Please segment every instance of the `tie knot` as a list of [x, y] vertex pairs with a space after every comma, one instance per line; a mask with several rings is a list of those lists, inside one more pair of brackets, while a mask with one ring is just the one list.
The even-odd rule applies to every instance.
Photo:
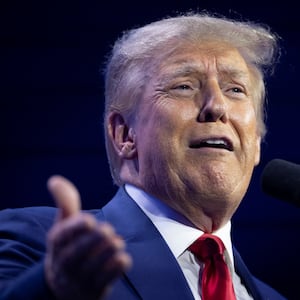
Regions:
[[199, 259], [203, 261], [205, 261], [214, 257], [217, 255], [219, 255], [223, 256], [225, 248], [223, 243], [217, 236], [209, 234], [204, 234], [194, 242], [189, 248], [190, 251]]

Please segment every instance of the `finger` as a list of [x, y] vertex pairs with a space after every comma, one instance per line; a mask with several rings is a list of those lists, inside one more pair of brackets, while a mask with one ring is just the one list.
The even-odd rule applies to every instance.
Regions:
[[80, 260], [84, 258], [84, 256], [91, 256], [96, 255], [107, 247], [112, 246], [118, 249], [125, 246], [123, 241], [120, 236], [118, 236], [113, 228], [110, 224], [104, 222], [98, 223], [94, 217], [87, 213], [80, 212], [76, 215], [54, 225], [50, 230], [47, 236], [47, 247], [54, 257], [59, 257], [64, 260], [64, 256], [68, 257], [72, 260]]
[[102, 256], [105, 251], [117, 251], [125, 248], [125, 244], [121, 237], [117, 235], [113, 229], [109, 224], [103, 223], [97, 224], [95, 219], [90, 215], [81, 213], [75, 218], [70, 218], [62, 224], [56, 224], [51, 230], [48, 236], [48, 244], [54, 255], [58, 257], [68, 265], [68, 262], [77, 267], [81, 260], [84, 264], [87, 258], [87, 257]]
[[[103, 290], [106, 286], [111, 284], [113, 280], [120, 276], [124, 272], [130, 268], [132, 264], [132, 260], [129, 254], [125, 252], [124, 242], [119, 238], [116, 237], [103, 247], [95, 247], [99, 249], [92, 249], [92, 255], [88, 255], [84, 257], [84, 259], [77, 260], [70, 264], [70, 260], [65, 267], [65, 271], [71, 276], [76, 277], [77, 281], [82, 283], [97, 290], [98, 289]], [[77, 272], [75, 271], [74, 264], [77, 265]], [[94, 287], [92, 283], [96, 283]]]
[[97, 226], [97, 222], [95, 218], [91, 215], [85, 213], [79, 212], [76, 216], [68, 218], [62, 222], [57, 223], [52, 227], [48, 233], [47, 237], [47, 241], [48, 249], [52, 251], [53, 255], [57, 255], [61, 252], [63, 248], [70, 244], [75, 251], [77, 243], [81, 236], [87, 236], [91, 234], [95, 230]]
[[[81, 257], [81, 260], [85, 262], [81, 266], [81, 274], [91, 274], [90, 278], [91, 277], [99, 277], [99, 272], [101, 273], [101, 277], [103, 280], [103, 282], [110, 283], [111, 280], [119, 275], [123, 272], [130, 268], [132, 263], [130, 255], [126, 251], [125, 243], [123, 239], [117, 234], [115, 232], [112, 227], [108, 224], [103, 223], [98, 227], [98, 231], [93, 233], [95, 234], [89, 240], [93, 245], [89, 249], [88, 254], [85, 258]], [[80, 248], [85, 248], [82, 244]]]
[[48, 190], [54, 199], [57, 207], [60, 209], [60, 214], [58, 219], [61, 220], [69, 217], [76, 214], [80, 211], [81, 207], [80, 197], [79, 193], [77, 189], [72, 182], [65, 178], [59, 175], [55, 175], [50, 177], [47, 183]]
[[[61, 248], [59, 244], [64, 243], [68, 240], [68, 235], [63, 234], [63, 240], [59, 238], [60, 242], [55, 241], [54, 245], [59, 248], [58, 255], [56, 255], [55, 264], [52, 265], [53, 280], [60, 282], [69, 282], [75, 284], [81, 290], [89, 290], [92, 294], [99, 295], [106, 289], [107, 284], [109, 284], [131, 265], [131, 259], [125, 251], [125, 243], [121, 237], [115, 233], [114, 229], [108, 223], [94, 223], [95, 226], [82, 228], [82, 222], [76, 224], [76, 240], [74, 237], [74, 228], [72, 228], [71, 239]], [[63, 225], [69, 228], [77, 217], [66, 220]], [[88, 215], [79, 214], [87, 221]], [[61, 228], [60, 223], [55, 226]], [[102, 279], [96, 280], [99, 276]]]
[[[101, 236], [96, 232], [91, 232], [93, 233], [86, 234], [78, 238], [73, 244], [69, 243], [60, 253], [60, 262], [64, 270], [69, 274], [74, 277], [79, 276], [86, 276], [95, 270], [99, 272], [108, 261], [115, 255], [119, 252], [123, 252], [125, 247], [124, 241], [118, 236], [114, 236], [107, 238]], [[77, 274], [76, 270], [80, 270], [79, 274]]]
[[[103, 286], [101, 287], [106, 287], [111, 285], [113, 281], [119, 277], [123, 273], [130, 269], [132, 265], [132, 260], [131, 256], [127, 253], [123, 251], [117, 251], [106, 263], [106, 264], [102, 266], [102, 270], [101, 276], [95, 272], [94, 271], [94, 276], [91, 277], [94, 278], [94, 283], [96, 287]], [[96, 269], [97, 270], [96, 268], [100, 268], [101, 267], [97, 265], [97, 262], [95, 262]]]

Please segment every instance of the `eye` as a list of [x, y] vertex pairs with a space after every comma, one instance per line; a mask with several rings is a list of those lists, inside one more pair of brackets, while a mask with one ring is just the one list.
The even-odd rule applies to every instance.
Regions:
[[186, 84], [181, 84], [179, 85], [174, 87], [173, 89], [182, 90], [192, 90], [192, 87]]
[[233, 85], [235, 86], [230, 86], [225, 89], [225, 90], [227, 94], [230, 98], [242, 99], [246, 97], [247, 95], [247, 93], [244, 87], [243, 86]]
[[198, 90], [196, 87], [189, 83], [178, 83], [180, 84], [175, 84], [172, 88], [171, 86], [170, 92], [169, 90], [171, 96], [176, 97], [188, 98], [192, 98], [197, 91]]
[[231, 91], [234, 93], [244, 93], [243, 89], [238, 87], [234, 87], [230, 89], [232, 90]]

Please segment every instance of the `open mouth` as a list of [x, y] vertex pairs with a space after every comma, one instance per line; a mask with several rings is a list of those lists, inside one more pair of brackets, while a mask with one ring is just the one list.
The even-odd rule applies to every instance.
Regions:
[[233, 145], [231, 141], [225, 138], [210, 138], [206, 139], [200, 140], [196, 142], [192, 142], [190, 145], [190, 148], [194, 149], [205, 148], [211, 148], [224, 149], [229, 151], [233, 151]]

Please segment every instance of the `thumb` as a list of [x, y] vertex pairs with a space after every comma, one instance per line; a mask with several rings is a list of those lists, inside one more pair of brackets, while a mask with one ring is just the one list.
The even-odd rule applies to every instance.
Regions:
[[57, 207], [60, 209], [58, 220], [61, 220], [69, 217], [79, 212], [81, 208], [80, 196], [78, 191], [72, 182], [65, 178], [59, 175], [54, 175], [48, 179], [47, 186], [50, 193], [54, 199]]

